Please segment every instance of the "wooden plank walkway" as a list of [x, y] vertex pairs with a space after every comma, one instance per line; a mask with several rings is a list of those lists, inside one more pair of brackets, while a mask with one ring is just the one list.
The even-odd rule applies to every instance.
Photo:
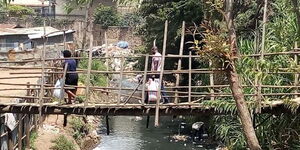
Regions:
[[[120, 104], [88, 104], [88, 106], [84, 106], [84, 104], [78, 104], [58, 105], [58, 103], [44, 103], [41, 109], [43, 114], [66, 114], [89, 115], [104, 115], [102, 116], [110, 115], [129, 116], [150, 115], [154, 115], [156, 106], [153, 104], [141, 105], [143, 104], [128, 104], [124, 105]], [[226, 114], [220, 112], [216, 109], [212, 107], [207, 107], [200, 104], [177, 104], [172, 103], [168, 104], [160, 104], [159, 109], [160, 115], [164, 116], [183, 115], [203, 116], [208, 115], [219, 115]], [[34, 103], [0, 103], [0, 113], [14, 113], [35, 114], [39, 113], [40, 104]], [[274, 114], [287, 113], [292, 113], [290, 109], [286, 108], [282, 102], [276, 101], [262, 107], [262, 113], [270, 113]], [[233, 112], [227, 112], [227, 114], [232, 114], [236, 114]], [[297, 113], [300, 112], [298, 108]]]

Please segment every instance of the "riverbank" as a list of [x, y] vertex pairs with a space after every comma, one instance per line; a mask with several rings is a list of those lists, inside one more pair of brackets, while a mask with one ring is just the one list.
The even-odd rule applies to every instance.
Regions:
[[[43, 123], [43, 126], [38, 129], [37, 133], [38, 135], [36, 141], [32, 144], [34, 145], [34, 149], [39, 150], [43, 150], [50, 149], [56, 145], [53, 141], [61, 136], [64, 136], [67, 140], [73, 144], [74, 148], [74, 150], [90, 150], [94, 148], [99, 144], [101, 140], [99, 135], [97, 133], [97, 128], [100, 121], [100, 118], [92, 117], [88, 117], [84, 119], [82, 116], [68, 116], [68, 122], [66, 127], [63, 126], [63, 122], [64, 118], [62, 115], [58, 116], [59, 115], [48, 115]], [[87, 124], [90, 126], [85, 126], [82, 124]], [[87, 121], [87, 123], [83, 122]], [[81, 130], [76, 130], [79, 129]]]

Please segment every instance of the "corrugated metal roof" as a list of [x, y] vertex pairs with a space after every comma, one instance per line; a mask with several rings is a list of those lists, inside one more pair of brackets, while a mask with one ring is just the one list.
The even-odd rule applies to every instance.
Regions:
[[14, 24], [0, 24], [0, 28], [7, 28], [12, 29], [18, 27], [22, 27], [20, 25]]
[[[44, 27], [34, 27], [32, 28], [17, 28], [13, 29], [7, 28], [0, 28], [0, 37], [2, 36], [19, 35], [27, 35], [29, 39], [37, 39], [41, 38], [45, 35], [44, 32]], [[46, 28], [45, 26], [46, 32], [46, 37], [50, 37], [62, 35], [64, 34], [64, 32], [52, 27], [48, 26]], [[73, 33], [76, 31], [74, 30], [67, 30], [66, 29], [65, 34]]]
[[[13, 29], [5, 28], [0, 28], [0, 36], [15, 35], [25, 35], [40, 34], [44, 35], [44, 27], [34, 27], [32, 28], [17, 28]], [[47, 26], [46, 29], [46, 34], [53, 32], [59, 31], [59, 30], [49, 26]]]

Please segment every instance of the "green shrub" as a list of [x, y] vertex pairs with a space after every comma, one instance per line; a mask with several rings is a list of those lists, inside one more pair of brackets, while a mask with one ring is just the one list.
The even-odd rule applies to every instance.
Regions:
[[37, 132], [32, 132], [30, 135], [30, 147], [32, 150], [36, 150], [35, 142], [38, 136]]
[[75, 150], [74, 144], [73, 142], [68, 140], [64, 135], [60, 135], [58, 138], [51, 142], [55, 144], [52, 148], [51, 146], [51, 149], [56, 150]]
[[[97, 86], [105, 86], [107, 84], [107, 80], [105, 79], [108, 77], [103, 74], [98, 74], [94, 73], [92, 74], [91, 75], [90, 80], [92, 85]], [[106, 67], [104, 63], [99, 60], [93, 60], [92, 65], [92, 70], [105, 71], [106, 71]], [[88, 60], [81, 60], [79, 64], [79, 68], [86, 69], [88, 68]], [[80, 75], [79, 80], [80, 82], [85, 83], [86, 81], [86, 75]]]
[[103, 26], [103, 27], [112, 26], [118, 26], [120, 23], [120, 17], [118, 13], [114, 8], [109, 6], [105, 6], [101, 4], [96, 9], [94, 15], [96, 25], [97, 24], [99, 24]]
[[122, 16], [120, 22], [120, 26], [128, 26], [136, 28], [138, 28], [142, 23], [144, 21], [142, 17], [139, 13], [133, 12], [135, 13], [128, 13]]
[[22, 17], [26, 15], [34, 15], [35, 13], [33, 9], [32, 8], [16, 5], [8, 5], [7, 7], [7, 11], [10, 17]]
[[79, 140], [80, 139], [84, 136], [84, 132], [83, 131], [85, 127], [85, 125], [83, 121], [79, 118], [77, 117], [73, 117], [70, 122], [70, 124], [73, 130], [73, 137], [75, 140]]

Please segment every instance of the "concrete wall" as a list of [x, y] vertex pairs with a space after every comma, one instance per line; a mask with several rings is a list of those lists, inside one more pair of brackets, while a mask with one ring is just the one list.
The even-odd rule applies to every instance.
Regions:
[[[142, 44], [142, 40], [140, 36], [136, 35], [134, 29], [129, 27], [121, 27], [113, 26], [109, 27], [106, 29], [103, 28], [99, 25], [95, 25], [94, 23], [92, 31], [93, 37], [93, 45], [98, 46], [105, 44], [105, 31], [107, 32], [107, 36], [108, 44], [115, 44], [119, 41], [126, 41], [128, 42], [130, 47], [133, 48], [134, 48], [141, 45]], [[78, 45], [81, 45], [83, 37], [84, 26], [84, 22], [79, 21], [75, 21], [77, 22], [74, 22], [73, 27], [72, 29], [76, 30], [76, 33], [74, 35], [74, 39]], [[90, 36], [87, 36], [87, 43], [89, 43], [89, 40]], [[89, 34], [90, 33], [86, 34], [89, 35]]]

